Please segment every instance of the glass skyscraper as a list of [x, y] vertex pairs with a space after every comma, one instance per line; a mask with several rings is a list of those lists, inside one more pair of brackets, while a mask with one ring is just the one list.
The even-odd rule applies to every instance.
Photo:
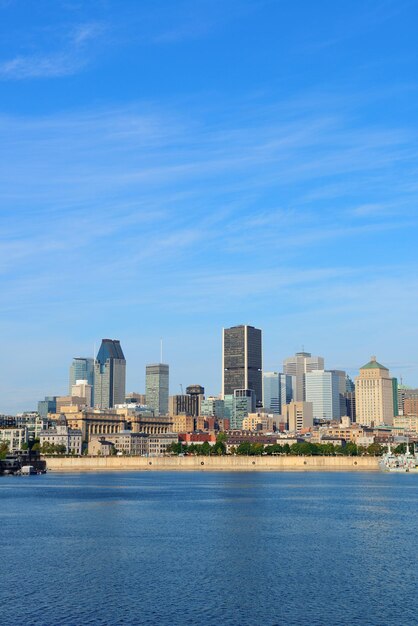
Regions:
[[233, 395], [236, 389], [251, 389], [255, 392], [256, 406], [262, 406], [262, 334], [260, 329], [245, 325], [240, 325], [223, 330], [223, 345], [222, 354], [223, 358], [222, 371], [222, 395]]
[[264, 409], [277, 414], [280, 414], [280, 392], [279, 373], [275, 372], [263, 372], [263, 405]]
[[154, 415], [167, 415], [169, 406], [169, 365], [160, 363], [158, 364], [151, 364], [146, 366], [146, 402], [147, 406], [154, 410]]
[[94, 366], [94, 406], [97, 408], [111, 408], [116, 404], [121, 404], [125, 402], [126, 368], [126, 361], [119, 340], [103, 339]]
[[72, 386], [75, 385], [77, 380], [87, 380], [88, 384], [92, 386], [92, 397], [94, 398], [94, 358], [78, 357], [74, 358], [70, 367], [69, 374], [69, 396], [72, 392]]

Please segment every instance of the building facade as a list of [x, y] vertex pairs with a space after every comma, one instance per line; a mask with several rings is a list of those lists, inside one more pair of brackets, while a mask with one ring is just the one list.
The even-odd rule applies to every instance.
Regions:
[[388, 368], [378, 363], [375, 356], [372, 356], [370, 362], [363, 366], [360, 370], [359, 375], [355, 381], [356, 413], [356, 421], [365, 426], [377, 426], [381, 424], [390, 425], [393, 423], [394, 414], [393, 391], [393, 385]]
[[305, 374], [305, 390], [306, 402], [312, 403], [313, 409], [313, 419], [324, 420], [340, 419], [340, 409], [339, 378], [334, 372], [321, 370], [314, 370]]
[[234, 327], [223, 329], [222, 342], [222, 395], [233, 395], [235, 390], [240, 389], [252, 389], [254, 392], [257, 406], [262, 406], [262, 334], [261, 330], [247, 325], [240, 325]]
[[299, 432], [304, 429], [311, 428], [313, 425], [313, 406], [311, 402], [306, 402], [292, 401], [291, 403], [282, 406], [282, 417], [287, 425], [287, 429], [291, 432]]
[[294, 355], [283, 360], [283, 371], [284, 373], [295, 377], [294, 392], [293, 399], [296, 401], [306, 401], [305, 386], [305, 375], [309, 372], [317, 370], [324, 370], [324, 361], [323, 357], [315, 356], [308, 352], [299, 352]]
[[71, 397], [77, 397], [85, 399], [85, 406], [92, 407], [93, 395], [93, 388], [91, 384], [89, 384], [87, 380], [81, 380], [77, 379], [76, 384], [72, 386], [71, 391]]
[[41, 448], [46, 444], [49, 444], [59, 446], [64, 446], [66, 453], [72, 454], [81, 455], [82, 451], [82, 433], [80, 429], [76, 429], [70, 428], [64, 415], [61, 414], [54, 427], [41, 431], [39, 436]]
[[[72, 388], [74, 384], [75, 386], [77, 380], [86, 380], [89, 385], [91, 385], [92, 389], [94, 388], [94, 358], [79, 357], [75, 357], [69, 369], [69, 394], [72, 395]], [[92, 391], [92, 393], [92, 399], [94, 396]]]
[[263, 372], [263, 406], [266, 410], [276, 414], [280, 414], [280, 374], [276, 372]]
[[126, 361], [119, 340], [103, 339], [94, 366], [94, 407], [104, 409], [112, 408], [115, 404], [123, 403], [125, 399], [126, 371]]
[[155, 415], [167, 415], [169, 411], [169, 365], [160, 363], [158, 364], [151, 364], [146, 366], [146, 405], [154, 411]]

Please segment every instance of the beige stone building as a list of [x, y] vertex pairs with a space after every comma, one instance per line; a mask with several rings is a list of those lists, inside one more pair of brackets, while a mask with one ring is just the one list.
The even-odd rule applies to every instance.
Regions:
[[194, 431], [194, 417], [183, 414], [178, 415], [172, 415], [171, 417], [173, 425], [172, 426], [172, 431], [176, 433], [186, 433]]
[[288, 430], [292, 432], [297, 432], [303, 429], [313, 427], [313, 406], [311, 402], [297, 401], [282, 405], [282, 416], [284, 421], [288, 426]]
[[404, 415], [402, 416], [395, 416], [393, 422], [393, 426], [400, 429], [404, 429], [410, 432], [418, 432], [418, 415]]
[[355, 381], [356, 417], [357, 423], [367, 426], [377, 426], [383, 424], [392, 425], [394, 416], [393, 389], [392, 377], [391, 379], [388, 368], [377, 362], [376, 357], [372, 356], [370, 362], [362, 367], [358, 376]]
[[[148, 414], [127, 409], [90, 409], [78, 410], [76, 406], [62, 406], [62, 413], [66, 416], [68, 423], [71, 428], [80, 429], [82, 433], [83, 442], [88, 443], [93, 435], [103, 435], [107, 436], [113, 434], [129, 429], [135, 433], [144, 433], [156, 435], [173, 432], [172, 427], [173, 422], [171, 418], [167, 416], [155, 416]], [[50, 418], [54, 419], [53, 414]]]
[[261, 431], [270, 432], [276, 429], [277, 421], [280, 416], [273, 417], [273, 415], [265, 413], [258, 412], [256, 413], [249, 413], [248, 416], [243, 419], [242, 429], [250, 431]]

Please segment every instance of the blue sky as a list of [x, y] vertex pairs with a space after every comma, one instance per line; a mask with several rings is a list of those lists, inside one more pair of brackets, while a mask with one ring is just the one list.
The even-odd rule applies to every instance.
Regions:
[[264, 329], [264, 369], [280, 369], [283, 358], [302, 348], [324, 356], [328, 367], [346, 368], [353, 376], [372, 353], [406, 383], [418, 386], [418, 280], [417, 276], [418, 102], [417, 1], [233, 0], [123, 0], [0, 0], [0, 210], [1, 342], [0, 412], [32, 409], [43, 395], [66, 393], [71, 357], [90, 355], [103, 337], [120, 338], [127, 360], [127, 390], [143, 391], [145, 363], [159, 360], [159, 338], [164, 337], [164, 358], [171, 367], [171, 393], [179, 393], [181, 384], [201, 383], [209, 393], [219, 393], [221, 381], [221, 327], [244, 322]]

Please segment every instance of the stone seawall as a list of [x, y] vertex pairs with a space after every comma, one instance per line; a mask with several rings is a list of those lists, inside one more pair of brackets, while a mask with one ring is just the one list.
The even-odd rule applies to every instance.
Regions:
[[269, 456], [254, 457], [240, 456], [214, 457], [196, 457], [192, 456], [182, 457], [122, 457], [113, 456], [109, 457], [45, 457], [47, 464], [48, 470], [60, 472], [135, 471], [378, 471], [378, 457], [339, 457], [317, 456], [312, 457], [282, 456], [273, 457]]

